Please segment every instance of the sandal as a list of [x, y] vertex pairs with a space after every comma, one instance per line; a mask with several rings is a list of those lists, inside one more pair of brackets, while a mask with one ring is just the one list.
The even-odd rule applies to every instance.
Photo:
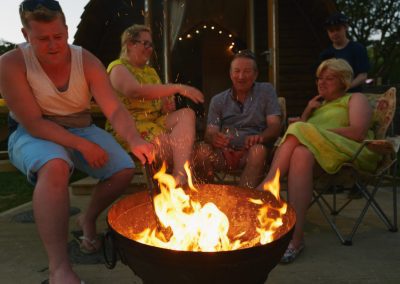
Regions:
[[89, 239], [88, 237], [84, 236], [79, 236], [77, 240], [79, 244], [80, 251], [84, 254], [93, 254], [99, 252], [102, 248], [102, 244], [101, 240], [97, 237], [94, 239]]
[[[43, 284], [49, 284], [49, 279], [45, 279], [47, 280], [44, 280], [40, 283]], [[86, 283], [82, 280], [81, 279], [80, 284], [84, 284]]]
[[305, 247], [304, 243], [301, 243], [298, 248], [295, 248], [290, 245], [292, 244], [289, 244], [289, 245], [285, 252], [280, 261], [281, 263], [286, 264], [293, 262], [303, 250]]

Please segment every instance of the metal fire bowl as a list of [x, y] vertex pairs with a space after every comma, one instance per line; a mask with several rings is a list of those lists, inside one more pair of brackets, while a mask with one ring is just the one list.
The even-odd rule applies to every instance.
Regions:
[[[129, 266], [146, 283], [264, 283], [269, 273], [278, 263], [288, 245], [292, 235], [296, 219], [294, 210], [289, 205], [287, 211], [283, 218], [283, 224], [275, 233], [276, 239], [271, 243], [231, 251], [207, 252], [178, 251], [160, 248], [143, 244], [128, 238], [129, 234], [142, 232], [146, 227], [155, 228], [156, 224], [149, 197], [147, 192], [139, 192], [126, 197], [114, 204], [108, 213], [108, 220], [109, 230], [106, 240], [106, 251], [112, 249], [111, 255], [114, 253], [118, 255], [123, 263]], [[264, 192], [226, 185], [197, 185], [198, 192], [190, 191], [191, 199], [198, 201], [202, 204], [213, 202], [227, 215], [230, 221], [230, 228], [228, 235], [232, 237], [240, 233], [246, 232], [241, 240], [251, 240], [257, 236], [255, 229], [258, 223], [257, 216], [260, 206], [249, 202], [249, 198], [260, 199], [272, 208], [278, 208], [282, 205], [268, 192]], [[107, 260], [109, 269], [115, 266], [115, 261], [113, 257], [111, 261]], [[277, 210], [271, 209], [268, 214], [272, 217], [277, 216]]]

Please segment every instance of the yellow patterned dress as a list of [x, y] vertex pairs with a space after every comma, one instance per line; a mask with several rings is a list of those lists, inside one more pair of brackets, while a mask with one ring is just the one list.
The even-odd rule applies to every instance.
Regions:
[[[138, 130], [142, 137], [149, 142], [153, 141], [155, 137], [165, 132], [165, 121], [166, 117], [162, 112], [162, 102], [158, 99], [150, 100], [129, 98], [124, 95], [119, 93], [118, 95], [120, 100], [125, 106], [135, 121]], [[161, 80], [153, 67], [147, 66], [140, 68], [132, 66], [127, 60], [121, 59], [117, 59], [109, 64], [107, 71], [109, 73], [116, 66], [121, 64], [125, 66], [140, 84], [160, 84]], [[113, 129], [108, 120], [106, 123], [105, 129], [113, 134], [121, 145], [128, 151], [130, 150], [127, 144]]]
[[[298, 122], [291, 124], [288, 128], [282, 141], [282, 143], [288, 134], [293, 135], [305, 146], [313, 153], [314, 157], [321, 167], [327, 172], [331, 174], [335, 173], [340, 170], [342, 165], [350, 160], [360, 146], [360, 143], [328, 130], [331, 129], [349, 126], [349, 120], [348, 105], [351, 95], [348, 94], [328, 103], [323, 103], [321, 107], [315, 110], [310, 118], [305, 122]], [[378, 162], [381, 157], [368, 149], [364, 148], [355, 162], [355, 166], [362, 170], [371, 172], [375, 170]], [[373, 139], [373, 132], [369, 129], [367, 137]]]

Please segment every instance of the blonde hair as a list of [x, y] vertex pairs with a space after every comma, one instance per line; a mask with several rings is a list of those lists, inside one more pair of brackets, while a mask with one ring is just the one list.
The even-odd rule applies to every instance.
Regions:
[[146, 32], [151, 33], [151, 32], [150, 28], [144, 25], [140, 25], [136, 24], [132, 26], [131, 26], [124, 30], [124, 31], [121, 36], [121, 45], [120, 58], [125, 59], [127, 58], [127, 45], [128, 43], [133, 41], [138, 40], [141, 32]]
[[327, 69], [328, 69], [336, 73], [344, 87], [344, 89], [346, 92], [349, 88], [351, 84], [353, 77], [353, 70], [352, 68], [347, 61], [343, 59], [332, 58], [324, 61], [320, 64], [316, 72], [316, 76], [319, 77], [322, 72], [323, 71]]
[[65, 25], [66, 25], [65, 15], [64, 14], [62, 10], [56, 10], [58, 11], [51, 10], [39, 4], [39, 5], [35, 10], [31, 11], [26, 10], [20, 11], [20, 19], [22, 24], [24, 28], [29, 28], [29, 22], [31, 21], [46, 22], [50, 22], [54, 20], [58, 17], [60, 17]]

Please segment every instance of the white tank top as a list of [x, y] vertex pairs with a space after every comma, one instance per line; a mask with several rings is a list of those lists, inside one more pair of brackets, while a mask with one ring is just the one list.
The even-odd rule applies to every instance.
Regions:
[[41, 66], [30, 44], [28, 43], [22, 43], [19, 46], [23, 54], [26, 66], [27, 74], [27, 79], [43, 115], [50, 116], [67, 116], [76, 113], [85, 112], [90, 109], [90, 104], [91, 96], [88, 85], [86, 81], [83, 69], [82, 54], [82, 48], [74, 45], [69, 45], [71, 52], [71, 70], [70, 77], [67, 89], [60, 92], [44, 71]]

